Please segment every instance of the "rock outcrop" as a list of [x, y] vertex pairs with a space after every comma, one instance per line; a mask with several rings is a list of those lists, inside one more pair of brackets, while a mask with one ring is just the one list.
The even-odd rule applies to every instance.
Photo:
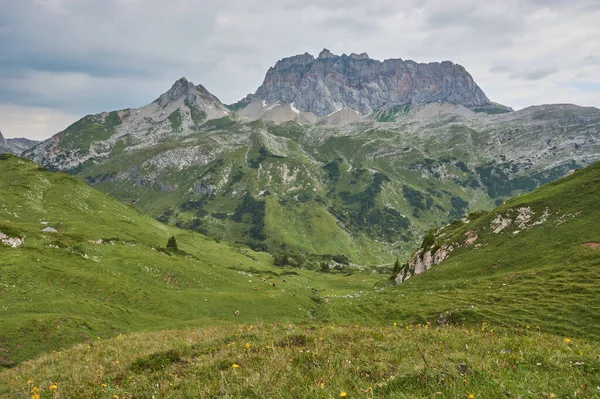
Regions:
[[452, 246], [443, 245], [440, 247], [429, 249], [420, 248], [419, 250], [415, 252], [404, 269], [396, 275], [394, 281], [396, 285], [406, 280], [412, 276], [419, 274], [439, 264], [446, 259], [455, 248]]
[[254, 94], [250, 95], [243, 101], [247, 104], [257, 101], [264, 101], [266, 107], [272, 104], [294, 104], [297, 109], [313, 114], [319, 117], [326, 116], [345, 108], [357, 111], [366, 115], [376, 110], [401, 104], [419, 104], [435, 102], [444, 102], [463, 105], [472, 108], [494, 106], [477, 85], [469, 73], [462, 66], [449, 61], [428, 63], [417, 63], [411, 60], [391, 59], [381, 61], [370, 59], [366, 53], [337, 56], [325, 48], [316, 59], [308, 53], [282, 59], [269, 69], [263, 83]]

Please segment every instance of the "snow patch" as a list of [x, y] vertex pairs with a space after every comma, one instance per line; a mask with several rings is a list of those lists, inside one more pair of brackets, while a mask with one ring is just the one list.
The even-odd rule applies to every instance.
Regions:
[[271, 110], [276, 107], [280, 106], [280, 105], [279, 101], [275, 103], [268, 108], [267, 108], [266, 112], [270, 111]]
[[300, 113], [300, 111], [296, 108], [294, 107], [294, 103], [293, 101], [290, 105], [291, 110], [295, 113], [299, 115]]

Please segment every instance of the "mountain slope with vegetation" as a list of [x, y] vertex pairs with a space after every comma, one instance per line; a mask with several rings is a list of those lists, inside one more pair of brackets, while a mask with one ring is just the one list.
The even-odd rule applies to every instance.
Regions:
[[598, 206], [600, 179], [600, 163], [596, 163], [560, 180], [545, 185], [531, 193], [512, 198], [494, 210], [473, 213], [427, 235], [407, 265], [399, 265], [394, 278], [398, 285], [379, 292], [367, 293], [351, 300], [335, 299], [320, 310], [326, 311], [321, 317], [342, 318], [350, 316], [375, 322], [399, 320], [407, 320], [417, 323], [434, 322], [439, 317], [458, 323], [487, 322], [494, 325], [523, 326], [566, 336], [586, 337], [598, 341], [600, 337], [600, 287], [597, 283], [600, 276], [600, 210]]
[[102, 336], [107, 337], [128, 332], [255, 321], [296, 321], [309, 320], [317, 304], [313, 299], [316, 291], [324, 291], [343, 295], [370, 288], [380, 277], [370, 273], [358, 273], [348, 276], [337, 270], [327, 273], [275, 267], [271, 255], [256, 253], [244, 246], [221, 243], [196, 233], [164, 225], [132, 208], [92, 189], [80, 180], [66, 174], [50, 172], [30, 161], [3, 154], [0, 158], [0, 303], [0, 365], [10, 366], [43, 352]]
[[[118, 301], [122, 302], [111, 311], [132, 317], [123, 295], [141, 286], [169, 304], [170, 320], [157, 326], [158, 314], [147, 325], [157, 329], [207, 323], [205, 328], [132, 334], [105, 340], [106, 336], [118, 334], [116, 328], [96, 337], [96, 330], [76, 338], [83, 343], [67, 350], [58, 350], [0, 373], [0, 397], [104, 397], [132, 398], [171, 397], [369, 397], [411, 398], [416, 397], [595, 397], [600, 380], [600, 360], [598, 354], [600, 307], [598, 232], [600, 213], [597, 207], [600, 162], [527, 194], [509, 200], [492, 211], [474, 213], [426, 236], [414, 259], [445, 246], [454, 246], [448, 257], [422, 274], [400, 269], [405, 280], [397, 285], [359, 273], [352, 275], [311, 274], [301, 269], [276, 269], [260, 262], [268, 255], [247, 251], [242, 254], [196, 234], [165, 226], [159, 241], [173, 243], [168, 237], [177, 232], [177, 245], [189, 254], [161, 254], [155, 266], [166, 271], [178, 259], [187, 263], [206, 256], [209, 243], [221, 259], [230, 255], [233, 262], [244, 261], [239, 271], [217, 266], [212, 276], [231, 279], [215, 291], [230, 287], [226, 295], [203, 291], [201, 295], [223, 302], [212, 310], [224, 311], [227, 317], [210, 313], [208, 319], [178, 320], [178, 313], [187, 316], [197, 311], [196, 287], [178, 284], [169, 296], [158, 289], [166, 280], [147, 285], [135, 271], [100, 261], [107, 271], [97, 278], [109, 280], [111, 288], [129, 272], [137, 280], [108, 298], [95, 295], [88, 315], [71, 315], [40, 327], [40, 341], [32, 340], [33, 329], [21, 329], [18, 337], [4, 338], [1, 346], [26, 344], [46, 351], [63, 346], [51, 340], [74, 320], [87, 329], [107, 314], [107, 310]], [[28, 206], [39, 202], [27, 196], [16, 201], [3, 198], [15, 211], [3, 208], [3, 223], [9, 235], [18, 236], [17, 228], [25, 232], [25, 244], [2, 252], [3, 297], [12, 298], [3, 307], [21, 306], [4, 331], [31, 312], [28, 296], [40, 291], [45, 300], [52, 299], [50, 287], [80, 283], [73, 260], [62, 259], [74, 282], [40, 273], [44, 268], [24, 258], [14, 259], [14, 267], [6, 269], [5, 254], [16, 256], [23, 250], [33, 258], [44, 256], [48, 243], [37, 232], [39, 220], [6, 223], [6, 219], [22, 217], [16, 204]], [[51, 174], [24, 160], [5, 158], [5, 169], [26, 174], [18, 179], [32, 189], [34, 180], [61, 179], [85, 192], [94, 192], [80, 182], [64, 174]], [[118, 210], [119, 217], [135, 215], [133, 223], [162, 226], [132, 209], [97, 193], [93, 194]], [[119, 253], [119, 262], [131, 265], [131, 259], [143, 257], [140, 242]], [[179, 282], [205, 269], [201, 262], [180, 268]], [[270, 278], [251, 292], [246, 279], [260, 276]], [[61, 234], [73, 241], [76, 223], [62, 227]], [[103, 224], [93, 218], [93, 201], [84, 200], [88, 221]], [[272, 297], [274, 280], [285, 287], [286, 296]], [[59, 226], [57, 217], [65, 208], [56, 207], [60, 212], [46, 216], [54, 226]], [[147, 310], [148, 295], [135, 305], [139, 312]], [[147, 228], [145, 242], [151, 242], [155, 230]], [[33, 264], [38, 267], [34, 277], [25, 269]], [[135, 225], [127, 224], [133, 237], [139, 237]], [[75, 300], [61, 291], [61, 300]], [[35, 289], [22, 290], [25, 281]], [[1, 192], [10, 192], [11, 180]], [[86, 258], [66, 250], [70, 257]], [[240, 316], [228, 312], [239, 307]], [[243, 313], [257, 311], [244, 320]], [[294, 315], [296, 306], [307, 306]], [[376, 282], [373, 289], [360, 288]], [[230, 294], [244, 301], [235, 303]], [[95, 285], [85, 284], [87, 293]], [[144, 252], [160, 253], [147, 247]], [[50, 301], [56, 310], [59, 301]], [[43, 298], [35, 299], [38, 308]], [[141, 327], [143, 318], [135, 318]]]
[[[475, 209], [489, 209], [504, 199], [565, 175], [569, 171], [599, 159], [600, 147], [597, 137], [600, 124], [600, 110], [570, 106], [545, 106], [499, 115], [489, 115], [446, 104], [429, 104], [410, 109], [385, 122], [371, 121], [342, 126], [322, 125], [302, 125], [292, 122], [278, 125], [267, 121], [249, 121], [235, 114], [195, 124], [185, 112], [182, 130], [174, 130], [170, 122], [157, 122], [161, 127], [149, 128], [125, 117], [122, 124], [112, 127], [108, 138], [75, 145], [75, 125], [29, 152], [27, 156], [54, 170], [65, 170], [82, 178], [90, 185], [164, 222], [222, 239], [245, 243], [257, 250], [301, 252], [311, 254], [346, 255], [352, 262], [373, 264], [392, 263], [396, 256], [406, 259], [425, 231], [432, 227], [438, 227]], [[71, 156], [76, 147], [82, 147], [84, 158]]]

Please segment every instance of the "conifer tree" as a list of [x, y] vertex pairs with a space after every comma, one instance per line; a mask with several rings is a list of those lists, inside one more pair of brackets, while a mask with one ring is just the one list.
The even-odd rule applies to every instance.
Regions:
[[177, 242], [174, 236], [171, 236], [168, 240], [166, 248], [169, 249], [177, 250], [178, 248]]

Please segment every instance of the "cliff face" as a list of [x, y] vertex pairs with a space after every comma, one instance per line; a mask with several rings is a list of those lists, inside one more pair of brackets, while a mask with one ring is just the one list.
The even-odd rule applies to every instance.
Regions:
[[279, 103], [292, 104], [298, 109], [320, 116], [325, 116], [344, 108], [350, 108], [365, 115], [382, 108], [402, 104], [418, 104], [434, 102], [446, 102], [471, 107], [484, 107], [492, 104], [470, 75], [462, 66], [448, 61], [424, 64], [408, 60], [392, 59], [381, 61], [370, 59], [366, 53], [337, 56], [324, 49], [316, 59], [308, 53], [282, 59], [269, 69], [263, 83], [254, 94], [249, 96], [245, 101], [262, 100], [269, 104]]

